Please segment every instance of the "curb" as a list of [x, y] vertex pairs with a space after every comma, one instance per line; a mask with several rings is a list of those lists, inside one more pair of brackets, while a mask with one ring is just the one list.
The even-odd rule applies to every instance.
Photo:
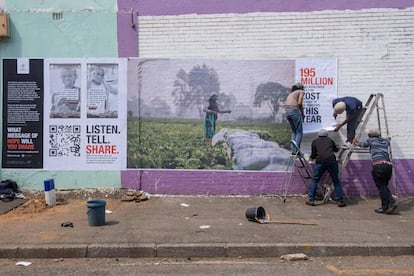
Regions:
[[326, 244], [322, 243], [311, 244], [263, 243], [262, 244], [254, 243], [184, 243], [166, 244], [144, 243], [129, 243], [125, 244], [82, 244], [36, 245], [14, 246], [8, 245], [0, 247], [0, 258], [18, 258], [22, 259], [41, 258], [154, 258], [158, 257], [163, 258], [180, 258], [203, 257], [207, 258], [220, 257], [236, 258], [237, 257], [252, 257], [257, 258], [264, 257], [279, 257], [282, 255], [296, 253], [303, 253], [309, 256], [314, 257], [347, 256], [387, 256], [414, 255], [414, 245], [399, 244], [395, 245], [361, 244]]

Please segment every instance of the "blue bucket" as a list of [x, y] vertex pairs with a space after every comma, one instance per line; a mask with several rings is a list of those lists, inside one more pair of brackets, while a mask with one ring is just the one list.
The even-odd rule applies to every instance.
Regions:
[[104, 200], [90, 200], [85, 204], [87, 205], [88, 223], [91, 226], [101, 226], [105, 224], [105, 211], [106, 201]]

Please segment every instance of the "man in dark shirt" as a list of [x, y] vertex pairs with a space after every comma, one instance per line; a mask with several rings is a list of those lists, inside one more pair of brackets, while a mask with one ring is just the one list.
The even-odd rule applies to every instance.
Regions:
[[322, 176], [327, 169], [334, 185], [335, 190], [335, 194], [338, 207], [345, 207], [346, 205], [344, 202], [342, 188], [339, 179], [339, 173], [338, 164], [336, 160], [335, 152], [338, 152], [339, 150], [335, 143], [332, 139], [328, 137], [328, 133], [325, 129], [321, 129], [318, 134], [318, 138], [313, 140], [311, 146], [311, 154], [309, 157], [309, 161], [312, 162], [315, 160], [315, 166], [310, 189], [309, 196], [309, 200], [305, 203], [311, 206], [315, 206], [314, 202], [317, 186]]

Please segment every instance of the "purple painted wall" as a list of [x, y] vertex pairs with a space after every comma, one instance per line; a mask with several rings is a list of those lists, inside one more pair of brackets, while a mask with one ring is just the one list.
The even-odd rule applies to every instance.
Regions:
[[[275, 173], [267, 172], [245, 172], [235, 171], [231, 172], [221, 171], [190, 171], [168, 170], [130, 170], [122, 172], [122, 188], [140, 189], [153, 194], [184, 195], [270, 195], [283, 194], [284, 190], [284, 180], [285, 174], [280, 172]], [[378, 196], [378, 192], [370, 174], [371, 170], [371, 165], [369, 160], [362, 161], [350, 161], [341, 179], [342, 184], [345, 195], [350, 196]], [[392, 180], [389, 186], [391, 190], [401, 196], [414, 195], [413, 174], [414, 160], [395, 160], [396, 174], [395, 182], [397, 185], [397, 190], [394, 189]], [[299, 176], [295, 174], [292, 178], [290, 186], [288, 190], [288, 194], [306, 194], [307, 190], [304, 185]]]
[[292, 0], [288, 1], [284, 0], [178, 0], [139, 0], [118, 0], [118, 9], [121, 11], [135, 10], [139, 15], [149, 15], [153, 16], [162, 15], [177, 15], [194, 13], [199, 14], [245, 13], [256, 12], [305, 12], [325, 10], [343, 10], [347, 9], [354, 10], [374, 8], [405, 8], [414, 6], [414, 1], [410, 0], [317, 0]]
[[137, 17], [135, 12], [129, 11], [119, 11], [117, 17], [118, 53], [118, 57], [138, 57], [138, 32]]
[[[292, 0], [288, 1], [282, 0], [178, 0], [118, 0], [118, 53], [119, 57], [135, 57], [139, 56], [138, 50], [138, 38], [137, 34], [138, 26], [137, 16], [179, 15], [192, 13], [201, 14], [244, 13], [257, 12], [306, 12], [326, 10], [354, 10], [374, 8], [396, 8], [401, 9], [409, 7], [414, 7], [414, 0], [315, 0], [311, 1], [307, 0]], [[131, 27], [135, 23], [135, 28]]]
[[[179, 15], [192, 13], [203, 14], [241, 13], [258, 12], [306, 12], [326, 10], [354, 10], [374, 8], [396, 8], [401, 9], [414, 6], [413, 0], [309, 0], [183, 0], [118, 0], [118, 48], [120, 57], [134, 57], [139, 56], [137, 28], [138, 24], [137, 16]], [[153, 194], [186, 195], [246, 195], [279, 194], [284, 192], [283, 187], [284, 173], [206, 171], [150, 170], [129, 170], [122, 172], [122, 187], [140, 189]], [[379, 195], [370, 175], [371, 167], [369, 161], [350, 161], [341, 179], [345, 194], [349, 196], [357, 195], [374, 196]], [[413, 175], [414, 167], [414, 160], [395, 160], [397, 191], [395, 191], [390, 183], [390, 187], [401, 196], [414, 195]], [[292, 180], [289, 190], [289, 194], [305, 194], [306, 190], [297, 174]], [[131, 27], [135, 23], [135, 28]]]

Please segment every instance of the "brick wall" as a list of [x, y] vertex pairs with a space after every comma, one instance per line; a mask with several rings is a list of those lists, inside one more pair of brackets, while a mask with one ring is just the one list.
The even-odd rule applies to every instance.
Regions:
[[195, 14], [176, 16], [143, 16], [138, 19], [139, 57], [158, 57], [177, 58], [188, 57], [235, 58], [239, 59], [258, 58], [337, 57], [338, 59], [338, 96], [352, 95], [365, 101], [371, 93], [384, 93], [390, 130], [394, 137], [393, 141], [395, 158], [413, 158], [414, 152], [411, 141], [414, 136], [414, 130], [406, 127], [413, 117], [410, 112], [400, 112], [404, 110], [410, 110], [410, 91], [414, 91], [414, 80], [411, 69], [414, 69], [413, 47], [414, 37], [414, 7], [405, 10], [387, 9], [374, 9], [355, 11], [327, 11], [303, 13], [263, 13], [199, 15]]
[[[205, 58], [263, 59], [314, 57], [333, 57], [338, 59], [338, 96], [355, 96], [365, 101], [371, 93], [383, 93], [390, 132], [393, 136], [393, 156], [396, 161], [396, 176], [394, 184], [399, 186], [398, 191], [403, 195], [413, 195], [414, 191], [411, 182], [414, 166], [413, 128], [408, 127], [413, 123], [414, 115], [409, 111], [414, 94], [414, 80], [412, 73], [414, 66], [413, 50], [414, 34], [414, 7], [405, 9], [380, 9], [303, 12], [224, 14], [193, 14], [170, 16], [138, 16], [138, 41], [139, 57], [174, 58], [196, 57]], [[140, 178], [124, 176], [123, 187], [139, 187], [153, 193], [179, 194], [273, 194], [283, 191], [283, 173], [190, 172], [177, 174], [165, 171], [144, 171], [129, 171], [130, 176], [140, 174]], [[342, 177], [345, 195], [378, 195], [370, 174], [369, 156], [353, 154], [352, 159]], [[289, 189], [290, 194], [306, 192], [300, 179], [296, 174]], [[305, 146], [309, 146], [310, 140], [304, 140]], [[200, 182], [204, 183], [200, 189], [196, 184]], [[206, 181], [212, 177], [214, 181]]]

